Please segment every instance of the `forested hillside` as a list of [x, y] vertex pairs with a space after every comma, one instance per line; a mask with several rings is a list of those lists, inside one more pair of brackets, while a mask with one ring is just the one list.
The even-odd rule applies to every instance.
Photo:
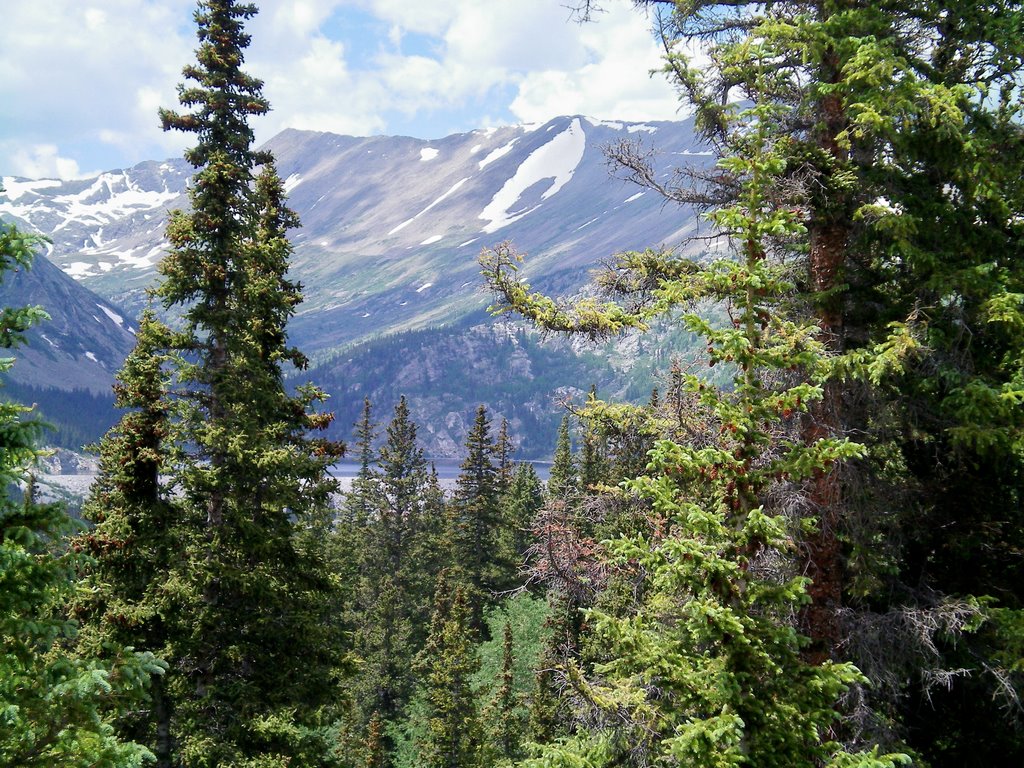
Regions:
[[329, 403], [336, 416], [327, 434], [346, 440], [361, 411], [361, 397], [368, 397], [375, 403], [395, 403], [403, 394], [408, 399], [414, 419], [421, 425], [420, 440], [429, 457], [460, 457], [472, 422], [464, 407], [466, 403], [484, 404], [497, 417], [506, 419], [520, 459], [545, 459], [551, 456], [558, 427], [566, 407], [580, 407], [592, 386], [604, 394], [636, 403], [645, 402], [666, 376], [666, 368], [675, 355], [691, 355], [698, 344], [695, 335], [664, 324], [647, 339], [636, 336], [605, 343], [571, 343], [566, 339], [547, 338], [520, 324], [496, 322], [481, 314], [440, 328], [397, 333], [350, 348], [300, 374], [295, 381], [315, 381], [333, 396]]
[[[460, 331], [479, 368], [459, 370], [442, 333], [420, 329], [386, 340], [381, 357], [354, 346], [313, 366], [287, 335], [303, 294], [289, 272], [298, 222], [271, 152], [255, 149], [251, 121], [270, 110], [260, 83], [244, 67], [254, 6], [230, 0], [201, 0], [196, 15], [199, 45], [180, 90], [180, 110], [160, 110], [163, 128], [190, 136], [188, 205], [170, 213], [158, 286], [113, 388], [120, 419], [100, 443], [100, 471], [75, 532], [61, 507], [37, 501], [38, 413], [6, 402], [0, 408], [0, 471], [8, 488], [0, 504], [0, 763], [21, 766], [483, 768], [1000, 766], [1024, 763], [1024, 449], [1024, 37], [1024, 8], [1014, 2], [961, 8], [792, 3], [635, 2], [654, 12], [670, 77], [715, 159], [665, 176], [634, 143], [609, 146], [609, 158], [639, 187], [703, 216], [699, 240], [605, 255], [589, 290], [554, 299], [530, 285], [533, 257], [508, 240], [483, 248], [477, 266], [492, 297], [493, 326], [474, 318]], [[575, 351], [568, 378], [543, 385], [574, 396], [559, 423], [549, 479], [541, 481], [510, 435], [540, 416], [519, 387], [546, 353], [533, 334], [551, 334]], [[482, 404], [459, 430], [463, 460], [454, 488], [443, 488], [424, 448], [454, 438], [416, 420], [425, 382], [442, 377]], [[613, 392], [600, 376], [612, 342], [628, 347], [645, 380]], [[0, 270], [26, 267], [43, 239], [0, 224]], [[15, 347], [45, 310], [18, 304], [3, 310], [0, 346]], [[344, 495], [329, 470], [343, 455], [360, 469]], [[357, 392], [345, 380], [367, 368], [374, 387]], [[342, 423], [324, 405], [329, 382]]]

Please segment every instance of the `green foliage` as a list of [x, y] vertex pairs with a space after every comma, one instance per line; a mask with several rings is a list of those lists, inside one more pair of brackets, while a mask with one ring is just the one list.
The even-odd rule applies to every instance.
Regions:
[[198, 170], [190, 190], [190, 210], [172, 212], [166, 233], [172, 247], [158, 269], [164, 278], [155, 292], [166, 310], [181, 305], [185, 325], [174, 333], [150, 320], [120, 377], [120, 405], [131, 409], [103, 444], [103, 471], [91, 507], [98, 527], [87, 539], [99, 563], [91, 575], [97, 600], [81, 607], [97, 644], [109, 635], [131, 638], [136, 647], [159, 649], [171, 667], [151, 709], [123, 727], [148, 734], [162, 766], [240, 766], [330, 763], [327, 732], [321, 728], [321, 709], [333, 702], [344, 649], [337, 617], [340, 608], [324, 545], [331, 493], [336, 486], [327, 469], [340, 456], [341, 446], [309, 435], [331, 421], [314, 407], [325, 395], [310, 385], [290, 396], [282, 383], [285, 367], [305, 368], [305, 356], [287, 345], [285, 326], [301, 299], [298, 286], [286, 277], [291, 249], [286, 234], [299, 223], [285, 204], [283, 185], [268, 154], [253, 151], [249, 118], [268, 111], [259, 82], [240, 70], [249, 39], [242, 29], [256, 7], [227, 0], [203, 0], [196, 14], [200, 44], [195, 65], [186, 66], [179, 97], [187, 112], [161, 111], [164, 127], [195, 134], [198, 142], [185, 155]]
[[504, 673], [503, 664], [505, 626], [511, 633], [514, 654], [512, 670], [512, 692], [517, 699], [524, 700], [532, 691], [534, 674], [549, 634], [547, 623], [549, 608], [546, 600], [535, 597], [526, 592], [520, 592], [488, 609], [484, 617], [490, 639], [483, 642], [479, 647], [480, 667], [473, 684], [476, 690], [495, 692], [495, 683]]
[[358, 713], [357, 728], [369, 730], [375, 717], [378, 722], [377, 749], [387, 766], [400, 756], [407, 742], [402, 726], [415, 686], [414, 658], [425, 642], [438, 570], [446, 563], [450, 545], [444, 541], [445, 503], [434, 473], [430, 473], [417, 439], [417, 426], [410, 418], [405, 398], [399, 400], [386, 431], [386, 440], [377, 453], [371, 448], [375, 428], [370, 420], [370, 403], [365, 400], [363, 417], [357, 425], [361, 467], [343, 506], [347, 518], [337, 525], [332, 536], [340, 558], [349, 558], [355, 594], [346, 619], [353, 632], [356, 672], [348, 687]]
[[[172, 639], [185, 631], [180, 618], [187, 605], [167, 584], [181, 578], [180, 542], [189, 535], [181, 507], [171, 501], [161, 486], [160, 475], [168, 470], [166, 446], [173, 423], [165, 399], [169, 376], [163, 368], [168, 356], [158, 351], [167, 344], [170, 331], [148, 311], [140, 320], [136, 345], [118, 374], [115, 386], [115, 405], [128, 411], [100, 443], [100, 471], [83, 508], [83, 516], [95, 525], [76, 539], [76, 546], [92, 558], [85, 581], [88, 588], [75, 595], [69, 608], [84, 624], [78, 643], [80, 652], [103, 657], [109, 648], [127, 644], [146, 649], [162, 658], [173, 658]], [[154, 681], [150, 707], [138, 708], [120, 723], [122, 732], [152, 747], [160, 766], [166, 765], [170, 755], [169, 711], [164, 678]]]
[[580, 703], [592, 711], [587, 730], [549, 746], [530, 765], [612, 765], [627, 761], [710, 766], [744, 765], [895, 764], [905, 756], [848, 752], [828, 735], [837, 717], [837, 696], [864, 677], [850, 664], [808, 663], [792, 618], [808, 601], [807, 580], [771, 564], [784, 562], [802, 523], [768, 507], [769, 500], [863, 453], [858, 445], [824, 434], [807, 443], [793, 427], [794, 415], [807, 412], [822, 395], [824, 349], [813, 322], [790, 319], [779, 309], [792, 288], [772, 253], [780, 254], [803, 228], [791, 209], [779, 208], [766, 191], [785, 165], [769, 139], [773, 110], [755, 106], [739, 152], [725, 164], [744, 181], [736, 204], [712, 212], [708, 217], [738, 245], [738, 259], [673, 269], [667, 263], [652, 291], [662, 311], [692, 299], [713, 298], [727, 303], [732, 323], [718, 328], [696, 313], [683, 314], [682, 322], [707, 339], [708, 363], [728, 362], [735, 372], [731, 390], [721, 390], [690, 374], [682, 379], [708, 424], [718, 429], [704, 444], [684, 444], [664, 439], [656, 442], [646, 472], [625, 485], [651, 506], [655, 533], [623, 537], [606, 543], [615, 568], [639, 575], [636, 603], [625, 612], [588, 611], [588, 620], [603, 652], [591, 673], [569, 659], [564, 672]]
[[481, 713], [484, 732], [482, 752], [484, 766], [514, 762], [525, 756], [527, 743], [531, 738], [529, 731], [529, 698], [534, 689], [535, 671], [539, 666], [546, 641], [546, 620], [549, 612], [546, 603], [526, 593], [521, 593], [488, 611], [485, 620], [492, 639], [481, 644], [479, 650], [480, 668], [475, 677], [474, 686], [479, 698], [488, 700]]
[[[19, 268], [28, 268], [36, 246], [45, 241], [42, 237], [22, 232], [13, 225], [6, 222], [0, 222], [0, 275]], [[8, 349], [24, 341], [24, 332], [33, 325], [42, 320], [49, 319], [43, 307], [0, 307], [0, 348]]]
[[504, 534], [509, 543], [507, 547], [517, 564], [524, 562], [527, 549], [532, 541], [532, 528], [537, 514], [544, 502], [544, 486], [532, 464], [526, 462], [515, 465], [511, 481], [501, 499], [505, 524]]
[[502, 481], [498, 466], [493, 462], [499, 451], [490, 434], [490, 421], [485, 408], [482, 404], [477, 410], [473, 426], [466, 436], [466, 457], [462, 464], [451, 506], [448, 536], [452, 546], [452, 576], [465, 583], [475, 629], [481, 629], [484, 605], [496, 594], [517, 587], [517, 559], [512, 547], [515, 541], [508, 535], [509, 525], [501, 499]]
[[576, 493], [578, 483], [577, 480], [576, 463], [573, 456], [569, 431], [569, 416], [565, 415], [562, 419], [559, 429], [552, 465], [547, 485], [547, 494], [549, 498], [566, 501]]
[[427, 643], [420, 657], [427, 717], [425, 733], [420, 746], [420, 764], [426, 768], [473, 768], [480, 765], [480, 724], [476, 699], [471, 683], [479, 664], [475, 650], [475, 633], [471, 624], [471, 612], [464, 588], [457, 583], [452, 590], [443, 576], [438, 585]]
[[[807, 484], [822, 523], [802, 536], [802, 570], [812, 577], [810, 606], [801, 612], [818, 659], [866, 646], [856, 636], [906, 615], [929, 615], [930, 629], [891, 634], [865, 658], [880, 681], [891, 679], [914, 656], [900, 686], [879, 686], [866, 699], [932, 762], [962, 762], [951, 742], [991, 744], [991, 752], [972, 754], [980, 764], [1019, 756], [1024, 738], [1005, 735], [1010, 720], [987, 715], [981, 701], [1019, 690], [1019, 681], [994, 662], [1005, 656], [974, 633], [952, 647], [938, 639], [944, 595], [997, 595], [1012, 611], [1022, 606], [1020, 416], [1020, 322], [1022, 202], [1024, 45], [1019, 30], [1024, 13], [1019, 2], [950, 8], [939, 5], [640, 1], [655, 11], [667, 52], [665, 70], [695, 114], [704, 139], [726, 162], [710, 174], [691, 168], [669, 183], [653, 176], [643, 153], [623, 146], [613, 153], [630, 178], [672, 200], [717, 209], [727, 232], [743, 232], [742, 220], [720, 209], [741, 197], [752, 170], [742, 151], [752, 132], [768, 130], [774, 155], [765, 194], [807, 227], [792, 237], [788, 261], [795, 290], [789, 309], [816, 318], [814, 337], [833, 357], [822, 366], [822, 397], [800, 424], [809, 442], [829, 433], [863, 435], [864, 451], [840, 473], [822, 473]], [[489, 282], [499, 290], [498, 310], [514, 308], [552, 328], [594, 335], [642, 323], [674, 305], [715, 295], [731, 275], [728, 267], [689, 281], [702, 266], [658, 253], [621, 254], [599, 281], [628, 300], [597, 317], [591, 304], [580, 314], [538, 297], [519, 279], [517, 254], [502, 244], [482, 264]], [[733, 339], [712, 355], [711, 364], [733, 364], [745, 335], [738, 325]], [[737, 126], [733, 105], [738, 97], [765, 108]], [[758, 235], [784, 235], [784, 222], [764, 218]], [[934, 697], [930, 681], [945, 674], [950, 694]]]
[[[33, 766], [105, 767], [140, 766], [153, 756], [143, 746], [118, 739], [106, 710], [122, 713], [144, 700], [151, 675], [159, 678], [164, 668], [150, 653], [117, 647], [107, 662], [77, 657], [66, 650], [76, 631], [76, 624], [60, 615], [61, 602], [76, 591], [75, 572], [81, 558], [66, 550], [66, 538], [73, 526], [61, 506], [36, 502], [31, 471], [40, 451], [34, 446], [43, 425], [28, 417], [31, 409], [0, 401], [0, 578], [0, 760], [4, 765]], [[27, 267], [39, 238], [23, 234], [10, 225], [0, 223], [0, 275], [16, 266]], [[4, 308], [0, 317], [0, 347], [9, 348], [23, 338], [22, 334], [34, 323], [47, 316], [40, 308]], [[17, 501], [12, 492], [19, 483], [27, 487], [22, 499]], [[0, 374], [9, 370], [14, 360], [0, 359]]]

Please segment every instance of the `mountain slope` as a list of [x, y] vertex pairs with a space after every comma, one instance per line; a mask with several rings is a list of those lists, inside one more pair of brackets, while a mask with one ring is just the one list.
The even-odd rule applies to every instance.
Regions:
[[[696, 144], [691, 121], [640, 124], [599, 121], [577, 116], [557, 118], [543, 125], [485, 129], [429, 141], [405, 137], [352, 137], [287, 129], [267, 143], [304, 226], [293, 234], [292, 276], [303, 284], [305, 299], [289, 326], [291, 340], [321, 364], [312, 375], [334, 393], [341, 432], [366, 393], [387, 410], [400, 392], [416, 396], [413, 408], [436, 455], [456, 453], [465, 431], [461, 427], [480, 401], [514, 422], [532, 455], [549, 450], [565, 393], [597, 383], [607, 392], [643, 388], [624, 373], [633, 359], [625, 348], [610, 347], [597, 356], [560, 345], [541, 347], [533, 336], [512, 344], [513, 335], [488, 330], [482, 311], [490, 299], [482, 289], [476, 258], [482, 248], [509, 239], [530, 256], [524, 272], [535, 287], [556, 294], [573, 294], [587, 281], [589, 268], [617, 251], [680, 243], [697, 230], [694, 216], [609, 175], [604, 147], [635, 140], [659, 151], [651, 157], [659, 178], [668, 178], [678, 164], [708, 165], [712, 157]], [[163, 234], [169, 210], [186, 205], [191, 167], [179, 160], [144, 164], [78, 181], [2, 179], [8, 193], [0, 198], [0, 214], [53, 239], [47, 257], [84, 285], [136, 315], [146, 303], [145, 290], [156, 278], [155, 266], [167, 245]], [[74, 381], [94, 392], [105, 388], [131, 342], [104, 353], [92, 335], [73, 342], [74, 332], [98, 331], [89, 324], [127, 313], [108, 306], [109, 314], [91, 294], [58, 298], [54, 293], [38, 302], [66, 315], [73, 336], [33, 340], [31, 381]], [[90, 373], [69, 367], [93, 360], [99, 368]], [[50, 340], [67, 353], [60, 360]], [[393, 340], [393, 333], [418, 331]], [[417, 377], [416, 370], [437, 373]]]
[[21, 269], [7, 276], [0, 288], [0, 306], [40, 305], [50, 314], [50, 320], [42, 322], [26, 333], [28, 344], [15, 350], [17, 361], [8, 378], [19, 384], [69, 391], [78, 389], [100, 394], [109, 392], [115, 374], [134, 343], [133, 329], [126, 311], [102, 298], [67, 275], [40, 255], [29, 270]]
[[[328, 351], [392, 330], [428, 327], [460, 317], [483, 305], [476, 262], [479, 249], [509, 238], [530, 255], [529, 273], [538, 285], [558, 290], [575, 288], [585, 280], [587, 268], [615, 251], [675, 243], [695, 230], [694, 217], [664, 207], [663, 200], [610, 177], [602, 147], [624, 140], [639, 140], [660, 150], [654, 161], [664, 175], [681, 162], [709, 163], [709, 156], [696, 146], [691, 122], [631, 124], [564, 116], [541, 126], [513, 126], [475, 131], [431, 141], [402, 137], [357, 138], [288, 129], [268, 142], [304, 227], [294, 234], [293, 274], [304, 284], [306, 299], [290, 329], [295, 341], [310, 352]], [[8, 198], [0, 201], [0, 213], [53, 238], [50, 259], [91, 289], [137, 313], [145, 302], [143, 290], [155, 279], [154, 265], [167, 244], [162, 237], [168, 210], [185, 205], [189, 167], [182, 161], [152, 162], [77, 182], [4, 178]]]
[[14, 350], [15, 364], [6, 375], [0, 397], [37, 406], [37, 414], [54, 428], [46, 437], [48, 443], [75, 449], [86, 443], [97, 441], [116, 419], [111, 388], [117, 370], [134, 344], [131, 323], [124, 310], [108, 302], [78, 283], [44, 258], [38, 256], [29, 270], [22, 269], [7, 275], [0, 287], [0, 306], [41, 305], [51, 317], [26, 332], [27, 344]]

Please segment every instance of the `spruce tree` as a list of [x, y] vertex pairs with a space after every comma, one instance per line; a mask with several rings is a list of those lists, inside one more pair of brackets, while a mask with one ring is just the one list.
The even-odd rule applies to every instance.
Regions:
[[[195, 13], [199, 40], [197, 63], [186, 67], [179, 97], [186, 112], [161, 111], [164, 127], [195, 134], [197, 142], [185, 155], [197, 171], [189, 190], [190, 210], [172, 212], [167, 232], [171, 248], [159, 267], [162, 279], [154, 294], [168, 311], [181, 311], [182, 327], [166, 339], [167, 403], [173, 402], [173, 428], [163, 438], [161, 487], [148, 511], [128, 505], [101, 514], [124, 519], [131, 530], [170, 498], [179, 539], [171, 566], [159, 566], [144, 594], [127, 594], [140, 617], [157, 616], [170, 635], [163, 640], [169, 668], [166, 688], [174, 766], [318, 764], [327, 760], [328, 749], [315, 730], [319, 710], [335, 698], [333, 682], [342, 646], [333, 617], [338, 607], [321, 544], [330, 496], [336, 485], [326, 470], [340, 456], [340, 446], [309, 434], [328, 425], [331, 416], [313, 410], [322, 393], [310, 386], [289, 395], [282, 378], [287, 368], [305, 368], [306, 357], [287, 344], [286, 324], [301, 299], [299, 287], [286, 276], [291, 249], [286, 233], [299, 223], [285, 203], [283, 185], [268, 154], [255, 151], [249, 119], [269, 110], [258, 81], [241, 70], [249, 38], [242, 29], [257, 8], [230, 0], [205, 0]], [[113, 472], [117, 440], [106, 442], [105, 472]], [[149, 641], [149, 619], [138, 627], [137, 648]], [[138, 568], [155, 566], [151, 553], [138, 550]], [[160, 601], [173, 595], [173, 614]], [[98, 573], [111, 566], [101, 553]], [[139, 464], [134, 469], [151, 475], [152, 468]]]
[[437, 586], [428, 639], [420, 658], [428, 717], [425, 737], [420, 747], [420, 764], [427, 768], [475, 768], [480, 765], [480, 724], [477, 709], [476, 695], [470, 684], [478, 665], [475, 649], [476, 633], [472, 626], [471, 610], [464, 586], [460, 583], [451, 588], [443, 573]]
[[[788, 203], [804, 214], [803, 298], [832, 354], [841, 355], [819, 405], [803, 422], [808, 441], [834, 429], [865, 435], [868, 456], [815, 479], [812, 497], [821, 524], [803, 539], [804, 569], [813, 579], [802, 623], [813, 641], [806, 653], [819, 659], [853, 652], [876, 683], [869, 698], [886, 730], [895, 717], [928, 760], [989, 762], [1024, 756], [1024, 729], [1000, 714], [1000, 704], [1018, 698], [1021, 684], [1005, 663], [1024, 601], [1019, 557], [1022, 526], [1020, 442], [1021, 349], [1022, 223], [1021, 171], [1024, 167], [1022, 3], [941, 5], [828, 3], [642, 3], [658, 9], [669, 55], [666, 70], [695, 110], [704, 138], [725, 156], [742, 136], [723, 118], [727, 92], [781, 108], [771, 128], [785, 154]], [[632, 178], [669, 194], [672, 199], [715, 205], [733, 195], [735, 176], [692, 173], [698, 188], [668, 187], [646, 174], [642, 152], [618, 152]], [[751, 62], [756, 55], [775, 61], [771, 76], [754, 83]], [[899, 633], [878, 629], [911, 614], [923, 619]], [[709, 47], [702, 66], [683, 52], [696, 39]], [[979, 610], [981, 596], [996, 598], [999, 609]], [[987, 758], [961, 744], [986, 744]], [[946, 692], [932, 684], [939, 678], [952, 681]]]
[[383, 732], [383, 722], [376, 712], [371, 717], [368, 728], [368, 734], [365, 747], [366, 758], [364, 764], [366, 768], [384, 768], [387, 764], [387, 759], [384, 751], [385, 743]]
[[523, 462], [516, 465], [511, 482], [502, 499], [503, 514], [508, 532], [509, 548], [517, 566], [524, 562], [527, 550], [533, 542], [532, 532], [537, 514], [544, 504], [544, 486], [532, 464], [528, 462]]
[[364, 487], [353, 492], [363, 494], [368, 515], [357, 556], [359, 563], [359, 582], [353, 619], [358, 675], [352, 682], [355, 700], [361, 712], [361, 726], [366, 728], [374, 715], [383, 723], [382, 738], [388, 761], [393, 751], [389, 729], [399, 724], [414, 688], [412, 660], [426, 638], [436, 573], [430, 561], [437, 556], [438, 537], [431, 532], [444, 519], [425, 520], [426, 513], [443, 515], [443, 510], [435, 509], [439, 497], [431, 491], [432, 483], [406, 400], [402, 396], [386, 429], [386, 440], [379, 450], [377, 467], [370, 470]]
[[[802, 536], [803, 571], [813, 577], [801, 623], [811, 639], [805, 655], [814, 661], [854, 653], [874, 682], [862, 713], [879, 708], [880, 735], [908, 735], [931, 760], [986, 759], [955, 745], [990, 744], [989, 762], [1020, 754], [1024, 739], [992, 702], [1016, 700], [1020, 685], [1004, 663], [1016, 641], [1021, 601], [1018, 559], [1009, 554], [1020, 547], [1020, 454], [1013, 451], [1020, 433], [1020, 359], [1019, 312], [1022, 142], [1020, 74], [1024, 57], [1018, 1], [979, 6], [849, 3], [686, 2], [639, 0], [653, 11], [667, 48], [666, 71], [694, 115], [701, 138], [719, 158], [736, 154], [751, 126], [737, 128], [730, 105], [737, 97], [778, 108], [769, 127], [785, 163], [776, 192], [807, 226], [792, 260], [799, 288], [795, 307], [816, 319], [821, 340], [836, 360], [822, 398], [802, 421], [807, 443], [834, 432], [862, 434], [869, 453], [838, 471], [819, 473], [807, 500], [821, 524]], [[535, 302], [531, 315], [549, 327], [595, 335], [638, 327], [677, 297], [657, 290], [661, 280], [678, 277], [681, 266], [668, 253], [625, 254], [603, 279], [605, 287], [626, 289], [637, 302], [630, 308], [585, 301], [566, 314], [549, 302]], [[727, 169], [691, 167], [670, 178], [655, 174], [646, 149], [626, 142], [611, 151], [624, 176], [678, 203], [712, 209], [735, 201], [743, 180]], [[983, 611], [972, 596], [997, 594], [1003, 608]], [[938, 678], [952, 681], [948, 693], [933, 686]], [[773, 61], [771, 72], [758, 71], [757, 61]], [[694, 44], [706, 55], [691, 56]]]
[[364, 404], [360, 419], [356, 425], [355, 447], [359, 461], [359, 470], [345, 499], [344, 511], [349, 522], [360, 528], [365, 527], [371, 515], [373, 479], [372, 470], [376, 463], [376, 455], [373, 445], [377, 430], [372, 420], [372, 406], [369, 398], [364, 398]]
[[[67, 548], [67, 537], [73, 526], [62, 506], [38, 501], [32, 471], [42, 451], [36, 446], [44, 425], [31, 417], [31, 409], [0, 399], [0, 764], [27, 768], [107, 766], [140, 766], [153, 756], [142, 745], [118, 738], [111, 721], [145, 702], [145, 690], [164, 670], [152, 655], [110, 643], [105, 659], [68, 653], [68, 645], [75, 635], [76, 625], [61, 615], [62, 603], [76, 591], [75, 573], [83, 558]], [[39, 239], [0, 221], [0, 278], [9, 270], [28, 267]], [[22, 341], [24, 332], [47, 315], [40, 307], [5, 307], [0, 310], [0, 349], [9, 349]], [[11, 357], [0, 358], [0, 373], [6, 373], [15, 361]], [[15, 492], [19, 486], [25, 488], [20, 500]]]
[[502, 418], [498, 436], [495, 445], [494, 454], [497, 462], [498, 478], [497, 484], [499, 493], [505, 493], [512, 481], [515, 468], [515, 463], [512, 458], [514, 447], [512, 439], [509, 433], [509, 426], [507, 418]]
[[570, 435], [570, 419], [567, 413], [561, 420], [557, 437], [552, 466], [547, 484], [548, 498], [564, 501], [568, 501], [577, 491], [577, 483], [576, 464], [573, 457]]
[[361, 612], [359, 596], [365, 563], [362, 554], [365, 550], [374, 503], [376, 454], [373, 444], [377, 429], [372, 420], [372, 407], [369, 399], [364, 399], [364, 405], [360, 419], [357, 423], [354, 445], [359, 461], [359, 470], [345, 496], [339, 512], [327, 537], [330, 554], [331, 569], [335, 573], [344, 602], [345, 631], [352, 636], [359, 628]]
[[409, 548], [420, 526], [423, 490], [427, 482], [427, 464], [417, 440], [417, 425], [411, 420], [407, 401], [403, 395], [395, 407], [393, 418], [386, 428], [387, 438], [379, 453], [378, 489], [373, 511], [375, 516], [370, 547], [374, 553], [367, 557], [369, 565], [384, 573], [399, 575], [404, 579], [410, 575]]
[[[100, 443], [100, 472], [84, 505], [83, 517], [94, 524], [92, 530], [79, 536], [76, 545], [94, 559], [84, 579], [89, 588], [78, 593], [71, 605], [71, 612], [84, 623], [78, 642], [81, 653], [103, 655], [111, 643], [133, 645], [170, 659], [174, 654], [169, 644], [185, 630], [180, 619], [187, 606], [167, 583], [181, 577], [180, 543], [191, 531], [182, 527], [182, 508], [174, 502], [161, 483], [161, 474], [169, 470], [167, 451], [172, 442], [173, 406], [166, 397], [170, 379], [166, 367], [169, 357], [162, 352], [169, 343], [170, 330], [147, 311], [140, 320], [135, 346], [115, 378], [115, 405], [126, 412]], [[174, 748], [171, 726], [172, 702], [163, 676], [151, 682], [151, 707], [137, 709], [121, 723], [122, 733], [151, 746], [158, 768], [171, 767]]]
[[[587, 494], [609, 480], [609, 471], [606, 440], [597, 428], [595, 421], [586, 417], [585, 412], [582, 416], [582, 426], [583, 430], [581, 452], [579, 463], [579, 483], [582, 491]], [[597, 401], [596, 386], [592, 386], [588, 396], [587, 406], [593, 406]]]
[[502, 632], [502, 661], [499, 678], [492, 699], [482, 711], [481, 718], [485, 732], [483, 751], [483, 765], [510, 764], [522, 757], [525, 727], [514, 689], [514, 657], [513, 634], [511, 624], [506, 620]]
[[514, 554], [510, 550], [511, 542], [506, 535], [507, 527], [500, 502], [499, 469], [493, 463], [495, 447], [490, 434], [490, 420], [484, 406], [479, 405], [473, 425], [467, 435], [465, 445], [467, 453], [462, 465], [451, 507], [451, 515], [454, 571], [464, 582], [471, 607], [473, 628], [479, 630], [482, 626], [483, 608], [494, 594], [511, 588], [515, 585], [516, 571]]

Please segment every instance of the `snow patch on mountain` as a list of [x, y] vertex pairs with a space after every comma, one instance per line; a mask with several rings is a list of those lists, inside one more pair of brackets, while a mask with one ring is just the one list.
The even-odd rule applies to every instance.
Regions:
[[133, 181], [126, 172], [101, 174], [89, 187], [77, 193], [54, 197], [52, 202], [63, 209], [64, 221], [52, 230], [58, 231], [73, 223], [100, 224], [112, 222], [142, 210], [156, 208], [178, 198], [179, 192], [164, 190], [144, 190]]
[[606, 127], [611, 128], [614, 130], [622, 130], [624, 127], [624, 123], [617, 121], [602, 120], [589, 117], [585, 117], [586, 121], [595, 127]]
[[644, 195], [643, 191], [636, 193], [622, 202], [629, 203], [634, 201], [638, 199]]
[[477, 218], [490, 222], [482, 228], [485, 233], [490, 234], [518, 220], [540, 207], [539, 203], [531, 208], [512, 212], [513, 207], [527, 189], [541, 181], [551, 178], [553, 182], [541, 196], [542, 201], [548, 199], [559, 192], [571, 179], [575, 170], [583, 158], [586, 146], [586, 138], [579, 118], [575, 118], [569, 127], [529, 155], [519, 167], [513, 177], [507, 180]]
[[[110, 271], [114, 266], [138, 269], [146, 269], [154, 265], [168, 244], [162, 244], [149, 249], [145, 254], [137, 257], [134, 253], [145, 246], [138, 246], [121, 250], [111, 246], [104, 248], [84, 248], [81, 254], [103, 257], [113, 257], [114, 263], [99, 261], [93, 266], [103, 272]], [[72, 270], [78, 262], [74, 262], [64, 270], [74, 277], [79, 277]], [[96, 273], [92, 272], [82, 276], [90, 276]]]
[[468, 181], [470, 177], [466, 177], [458, 181], [450, 188], [414, 216], [395, 227], [386, 234], [389, 236], [396, 234], [407, 226], [421, 217], [453, 194]]
[[297, 173], [292, 173], [283, 183], [283, 188], [286, 193], [290, 193], [295, 188], [305, 180]]
[[504, 145], [492, 151], [478, 163], [478, 167], [482, 169], [496, 160], [507, 154], [512, 150], [514, 146], [519, 140], [518, 136]]
[[439, 154], [439, 150], [431, 147], [426, 147], [420, 149], [420, 158], [421, 162], [426, 162], [435, 159]]
[[441, 235], [434, 235], [427, 238], [419, 244], [425, 246], [431, 245], [440, 241], [444, 237]]
[[119, 326], [124, 327], [124, 318], [119, 314], [100, 304], [96, 306], [110, 319]]
[[19, 199], [26, 194], [34, 193], [40, 189], [52, 188], [61, 186], [62, 182], [58, 180], [49, 179], [37, 180], [28, 180], [20, 181], [14, 177], [3, 177], [0, 181], [0, 185], [4, 190], [4, 195], [12, 202]]
[[84, 277], [92, 275], [93, 265], [86, 262], [74, 261], [67, 265], [64, 270], [67, 274], [76, 279], [80, 279]]

